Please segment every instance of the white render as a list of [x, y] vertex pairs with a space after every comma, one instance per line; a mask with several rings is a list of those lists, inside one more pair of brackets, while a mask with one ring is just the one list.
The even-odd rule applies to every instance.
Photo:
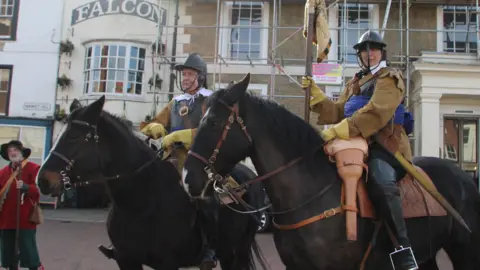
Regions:
[[[93, 15], [89, 16], [88, 7], [92, 0], [66, 0], [66, 5], [63, 12], [63, 22], [62, 41], [69, 40], [74, 44], [75, 48], [71, 56], [62, 55], [59, 76], [64, 74], [74, 81], [72, 87], [65, 89], [58, 88], [57, 104], [68, 113], [69, 107], [74, 98], [79, 99], [84, 105], [89, 104], [98, 99], [102, 95], [106, 96], [105, 110], [128, 119], [137, 125], [144, 120], [146, 115], [150, 115], [155, 108], [157, 114], [168, 102], [168, 91], [170, 83], [170, 65], [161, 57], [153, 59], [151, 46], [157, 38], [157, 22], [131, 15], [119, 14], [119, 8], [125, 13], [139, 11], [134, 9], [145, 2], [149, 4], [158, 6], [166, 11], [166, 26], [162, 29], [161, 42], [166, 44], [166, 56], [172, 56], [173, 27], [168, 26], [174, 25], [175, 5], [176, 1], [136, 0], [111, 0], [105, 1], [110, 7], [102, 9], [97, 3], [90, 7]], [[110, 93], [84, 93], [84, 67], [86, 48], [92, 44], [133, 45], [146, 48], [145, 66], [142, 84], [142, 94], [138, 95]], [[189, 37], [183, 34], [184, 28], [177, 28], [177, 62], [183, 62], [186, 57], [183, 51], [183, 44], [190, 42]], [[163, 79], [162, 90], [151, 90], [148, 82], [155, 72]], [[186, 2], [180, 0], [178, 25], [190, 24], [189, 16], [185, 16]], [[79, 12], [78, 22], [72, 24], [72, 14], [74, 10]], [[54, 141], [63, 124], [56, 123]], [[113, 1], [120, 1], [122, 6], [112, 6]], [[175, 85], [174, 91], [177, 95], [179, 91]], [[154, 95], [158, 103], [154, 104]]]
[[55, 108], [56, 76], [58, 65], [58, 45], [51, 41], [59, 38], [58, 33], [61, 27], [61, 14], [62, 6], [64, 1], [60, 0], [49, 0], [47, 6], [44, 1], [32, 0], [22, 0], [20, 3], [18, 17], [18, 24], [16, 34], [16, 40], [12, 41], [6, 41], [2, 52], [0, 50], [0, 63], [3, 65], [13, 65], [13, 71], [10, 93], [9, 108], [8, 117], [38, 118], [43, 119], [52, 117]]

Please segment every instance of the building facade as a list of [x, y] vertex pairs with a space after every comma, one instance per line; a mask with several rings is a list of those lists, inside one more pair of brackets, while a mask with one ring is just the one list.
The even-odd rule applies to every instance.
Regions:
[[[294, 113], [303, 116], [304, 106], [303, 92], [299, 84], [301, 77], [305, 72], [305, 40], [302, 35], [304, 19], [304, 1], [296, 0], [246, 1], [188, 0], [114, 0], [104, 1], [68, 0], [63, 15], [62, 41], [70, 40], [75, 47], [70, 56], [62, 55], [59, 74], [71, 79], [71, 85], [58, 90], [57, 105], [66, 111], [73, 98], [78, 98], [86, 104], [105, 94], [107, 98], [106, 109], [116, 114], [124, 116], [136, 124], [159, 111], [179, 89], [174, 85], [172, 66], [185, 60], [189, 53], [199, 52], [208, 63], [208, 83], [211, 89], [218, 89], [233, 80], [240, 80], [248, 71], [252, 75], [249, 90], [282, 103]], [[477, 17], [473, 11], [477, 7], [456, 0], [457, 5], [445, 5], [452, 2], [416, 1], [407, 8], [404, 1], [388, 1], [360, 1], [328, 1], [328, 18], [333, 45], [325, 68], [330, 68], [334, 81], [320, 84], [333, 99], [342, 91], [343, 86], [358, 70], [357, 59], [352, 47], [366, 29], [383, 29], [390, 64], [403, 69], [408, 87], [407, 107], [415, 114], [416, 123], [412, 139], [414, 154], [448, 158], [478, 178], [480, 95], [477, 85]], [[162, 82], [158, 88], [147, 83], [157, 73]], [[160, 51], [151, 50], [152, 45], [157, 40], [162, 44]], [[315, 115], [311, 115], [311, 122], [315, 125]]]
[[[167, 1], [127, 0], [92, 1], [88, 0], [66, 0], [62, 20], [64, 27], [61, 34], [63, 44], [69, 44], [70, 48], [68, 54], [63, 54], [60, 61], [59, 78], [65, 81], [64, 85], [59, 85], [57, 96], [58, 111], [60, 115], [68, 114], [70, 104], [76, 98], [86, 105], [105, 95], [106, 99], [105, 109], [112, 113], [126, 118], [137, 125], [145, 119], [147, 115], [155, 114], [168, 98], [166, 94], [160, 94], [160, 90], [168, 92], [171, 66], [157, 64], [165, 53], [171, 54], [172, 30], [164, 27], [167, 23], [172, 24], [173, 16], [166, 8], [174, 2], [166, 4]], [[56, 124], [55, 137], [64, 124], [60, 116]], [[182, 35], [177, 35], [177, 39], [182, 39]]]
[[[457, 6], [440, 1], [423, 4], [417, 1], [407, 8], [404, 1], [354, 1], [328, 1], [328, 17], [332, 42], [328, 63], [341, 65], [340, 79], [335, 83], [322, 84], [327, 94], [333, 98], [339, 95], [344, 85], [358, 70], [356, 55], [352, 47], [366, 29], [384, 29], [384, 40], [388, 44], [387, 53], [391, 64], [404, 70], [405, 79], [409, 81], [407, 107], [415, 116], [416, 122], [412, 142], [415, 155], [440, 157], [452, 160], [479, 180], [479, 138], [480, 94], [478, 72], [480, 67], [477, 55], [477, 6], [459, 1]], [[234, 1], [205, 1], [187, 1], [185, 21], [190, 21], [189, 27], [184, 30], [191, 42], [185, 45], [184, 52], [197, 52], [210, 57], [211, 80], [218, 86], [241, 78], [248, 72], [252, 72], [251, 89], [283, 104], [301, 117], [304, 110], [303, 93], [298, 83], [305, 72], [305, 40], [302, 35], [304, 19], [304, 1], [287, 0], [242, 2]], [[314, 124], [315, 118], [313, 114], [310, 121]]]
[[[41, 165], [50, 150], [53, 127], [53, 117], [55, 108], [56, 86], [59, 54], [58, 45], [56, 41], [59, 37], [58, 33], [61, 28], [61, 12], [63, 0], [51, 0], [47, 6], [42, 1], [28, 0], [0, 0], [0, 41], [2, 45], [0, 52], [0, 144], [15, 139], [21, 140], [28, 147], [32, 149], [30, 160]], [[42, 196], [41, 201], [47, 203], [55, 203], [50, 197]], [[1, 159], [0, 166], [7, 166], [7, 161]]]
[[[24, 144], [32, 149], [31, 160], [37, 163], [41, 164], [48, 152], [51, 144], [53, 117], [55, 105], [56, 87], [56, 78], [59, 54], [58, 45], [55, 41], [59, 38], [58, 33], [61, 27], [61, 12], [63, 0], [52, 0], [50, 5], [46, 5], [40, 1], [30, 0], [15, 1], [11, 0], [1, 0], [0, 5], [0, 41], [5, 44], [0, 52], [0, 137], [1, 143], [14, 139], [20, 139]], [[6, 165], [5, 161], [1, 160], [0, 165]]]

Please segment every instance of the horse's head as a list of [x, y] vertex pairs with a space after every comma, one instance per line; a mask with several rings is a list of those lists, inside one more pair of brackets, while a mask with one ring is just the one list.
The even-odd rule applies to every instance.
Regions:
[[54, 196], [60, 195], [62, 190], [65, 186], [70, 184], [69, 180], [75, 176], [79, 178], [78, 172], [100, 171], [100, 161], [98, 143], [99, 137], [97, 127], [99, 121], [102, 116], [103, 107], [105, 102], [105, 97], [104, 96], [88, 106], [84, 107], [75, 99], [70, 106], [70, 115], [66, 126], [63, 132], [59, 137], [49, 156], [43, 164], [38, 174], [38, 184], [40, 189], [43, 194], [50, 194]]
[[196, 136], [189, 155], [186, 161], [183, 174], [185, 187], [192, 197], [198, 197], [211, 181], [215, 180], [219, 180], [219, 177], [228, 174], [238, 162], [242, 160], [247, 156], [252, 144], [252, 139], [246, 128], [247, 122], [245, 115], [245, 95], [250, 79], [250, 74], [247, 74], [245, 78], [239, 82], [231, 85], [225, 90], [219, 90], [211, 96], [208, 104], [208, 108], [198, 127]]

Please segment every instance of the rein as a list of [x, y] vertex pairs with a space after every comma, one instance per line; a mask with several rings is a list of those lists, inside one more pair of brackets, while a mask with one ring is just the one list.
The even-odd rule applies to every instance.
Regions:
[[[264, 210], [270, 207], [270, 205], [257, 209], [245, 202], [241, 197], [236, 194], [236, 191], [244, 189], [251, 184], [263, 181], [275, 175], [296, 164], [304, 158], [301, 156], [296, 158], [288, 162], [282, 166], [274, 170], [263, 175], [247, 181], [239, 186], [233, 189], [225, 185], [227, 183], [229, 175], [223, 176], [215, 170], [214, 165], [216, 161], [222, 145], [226, 139], [227, 135], [230, 130], [233, 123], [238, 123], [243, 131], [248, 140], [250, 145], [254, 142], [239, 114], [238, 101], [232, 107], [222, 100], [219, 100], [220, 103], [230, 110], [230, 114], [221, 136], [217, 142], [216, 146], [211, 156], [207, 159], [191, 150], [187, 153], [199, 160], [207, 166], [203, 169], [207, 175], [208, 180], [203, 189], [201, 195], [197, 197], [192, 197], [195, 199], [203, 199], [207, 190], [211, 183], [216, 193], [228, 193], [234, 197], [240, 203], [247, 208], [254, 209], [251, 211], [239, 211], [225, 204], [229, 208], [237, 213], [248, 214], [256, 213]], [[296, 210], [302, 207], [325, 194], [328, 190], [332, 189], [333, 183], [324, 188], [317, 194], [299, 205], [284, 211], [278, 212], [268, 212], [268, 214], [285, 214]], [[216, 187], [217, 183], [221, 184], [222, 188]]]
[[[52, 150], [51, 153], [65, 162], [66, 164], [65, 168], [59, 173], [62, 177], [62, 181], [65, 190], [69, 190], [73, 187], [77, 188], [78, 187], [89, 186], [87, 185], [102, 183], [106, 184], [109, 180], [117, 180], [123, 178], [129, 178], [134, 176], [152, 164], [157, 160], [158, 156], [163, 149], [161, 149], [156, 152], [155, 157], [132, 172], [123, 174], [119, 174], [111, 176], [106, 176], [102, 175], [102, 177], [98, 179], [81, 181], [72, 183], [69, 174], [74, 168], [75, 160], [72, 158], [68, 158], [63, 154], [59, 153], [58, 151]], [[72, 120], [71, 123], [90, 128], [85, 137], [85, 142], [89, 142], [93, 138], [96, 145], [97, 152], [100, 153], [99, 146], [99, 137], [97, 131], [97, 126], [91, 124], [84, 121], [76, 120]], [[100, 168], [103, 168], [103, 161], [100, 157]], [[81, 179], [79, 175], [77, 175], [77, 179]], [[110, 193], [108, 185], [106, 185], [109, 192]]]

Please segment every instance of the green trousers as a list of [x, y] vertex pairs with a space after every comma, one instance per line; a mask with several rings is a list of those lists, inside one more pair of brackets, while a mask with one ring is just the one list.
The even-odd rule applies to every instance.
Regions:
[[[19, 236], [19, 250], [20, 252], [19, 257], [20, 263], [20, 267], [24, 268], [37, 269], [41, 264], [38, 252], [36, 241], [36, 229], [21, 229]], [[0, 230], [1, 254], [1, 263], [2, 267], [17, 269], [14, 267], [15, 261], [15, 230]]]

